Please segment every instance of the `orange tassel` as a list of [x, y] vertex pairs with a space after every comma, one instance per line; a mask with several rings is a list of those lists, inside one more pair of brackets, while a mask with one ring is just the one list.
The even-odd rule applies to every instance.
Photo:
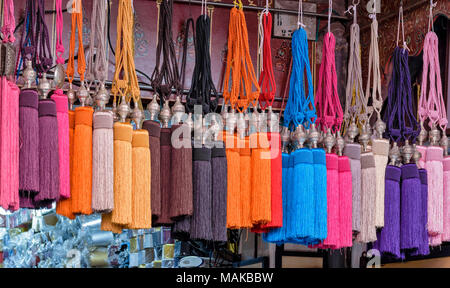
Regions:
[[[238, 136], [238, 147], [240, 158], [240, 195], [241, 215], [241, 219], [240, 228], [249, 228], [253, 226], [252, 223], [252, 183], [251, 160], [251, 151], [248, 136], [241, 140]], [[231, 167], [231, 169], [236, 169], [235, 167]]]
[[101, 229], [101, 230], [106, 231], [110, 231], [114, 233], [121, 233], [122, 231], [123, 226], [121, 225], [116, 224], [112, 222], [112, 213], [104, 213], [106, 214], [102, 214]]
[[239, 228], [241, 222], [240, 189], [240, 158], [238, 150], [236, 147], [236, 139], [237, 139], [235, 135], [226, 134], [224, 131], [223, 134], [219, 135], [220, 140], [224, 141], [226, 149], [227, 167], [227, 228], [234, 229]]
[[132, 140], [133, 129], [131, 124], [127, 123], [116, 122], [114, 125], [114, 208], [112, 212], [112, 221], [116, 224], [127, 225], [131, 223], [132, 217]]
[[92, 131], [93, 111], [93, 107], [79, 107], [75, 109], [75, 122], [73, 152], [73, 173], [72, 188], [71, 192], [73, 213], [85, 214], [87, 215], [92, 214]]
[[271, 161], [270, 157], [271, 155], [269, 142], [267, 137], [267, 133], [255, 133], [250, 136], [250, 143], [257, 148], [252, 149], [251, 160], [251, 212], [252, 210], [251, 219], [254, 225], [268, 224], [271, 220]]
[[151, 171], [149, 141], [148, 130], [136, 130], [133, 132], [132, 147], [132, 181], [132, 220], [128, 228], [133, 229], [144, 229], [151, 228], [152, 221], [151, 204]]
[[[70, 161], [70, 186], [73, 187], [73, 164], [74, 140], [75, 118], [75, 111], [68, 111], [69, 123], [69, 145], [70, 149], [69, 153]], [[57, 203], [56, 208], [56, 213], [66, 217], [73, 220], [76, 216], [72, 211], [72, 196], [66, 199], [62, 199]]]

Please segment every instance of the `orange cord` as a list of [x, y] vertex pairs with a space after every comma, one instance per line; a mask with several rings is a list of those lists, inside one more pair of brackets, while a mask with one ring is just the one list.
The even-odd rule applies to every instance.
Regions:
[[[85, 58], [84, 51], [82, 33], [82, 21], [83, 17], [82, 12], [82, 0], [76, 0], [72, 5], [73, 12], [72, 14], [71, 31], [69, 53], [69, 59], [67, 69], [67, 76], [71, 85], [74, 77], [74, 69], [75, 38], [76, 28], [78, 31], [78, 58], [77, 62], [78, 66], [78, 72], [81, 81], [84, 81], [84, 76], [86, 68]], [[80, 11], [76, 13], [76, 11]]]

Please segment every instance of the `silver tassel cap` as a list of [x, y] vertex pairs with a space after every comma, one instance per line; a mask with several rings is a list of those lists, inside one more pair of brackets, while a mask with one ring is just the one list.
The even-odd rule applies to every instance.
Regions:
[[382, 139], [383, 137], [383, 133], [385, 132], [386, 128], [386, 124], [380, 119], [378, 119], [375, 124], [375, 127], [376, 135], [378, 139]]
[[414, 153], [413, 148], [409, 143], [409, 140], [406, 140], [404, 145], [402, 149], [402, 153], [403, 163], [406, 164], [410, 163], [412, 157]]
[[347, 131], [347, 138], [350, 142], [354, 142], [355, 137], [358, 135], [359, 131], [359, 130], [354, 120], [353, 119]]
[[185, 108], [181, 101], [181, 99], [180, 95], [176, 95], [176, 100], [173, 106], [172, 107], [172, 112], [174, 120], [174, 124], [179, 124], [181, 121], [181, 119], [185, 112]]
[[33, 69], [32, 65], [32, 61], [28, 59], [26, 59], [25, 62], [25, 68], [23, 72], [23, 76], [25, 83], [24, 88], [28, 88], [28, 89], [33, 87], [36, 80], [37, 74], [35, 70]]
[[51, 85], [47, 78], [47, 77], [46, 73], [43, 73], [42, 76], [43, 77], [39, 80], [38, 91], [41, 98], [42, 99], [46, 99], [51, 89]]
[[171, 110], [169, 106], [169, 102], [167, 99], [164, 103], [164, 104], [159, 116], [162, 123], [163, 128], [167, 128], [169, 127], [169, 123], [172, 115]]
[[226, 122], [226, 129], [229, 134], [233, 134], [236, 126], [237, 120], [237, 116], [234, 110], [232, 108], [231, 112], [227, 113]]
[[65, 79], [65, 72], [64, 68], [62, 64], [57, 64], [55, 69], [53, 81], [53, 87], [57, 88], [59, 89], [63, 87]]
[[147, 105], [147, 109], [150, 114], [150, 120], [154, 120], [158, 119], [158, 115], [160, 111], [160, 106], [158, 102], [157, 101], [157, 94], [154, 94], [153, 97], [152, 101], [148, 104]]
[[283, 126], [281, 131], [281, 135], [282, 151], [284, 153], [288, 153], [289, 151], [289, 149], [290, 135], [288, 127]]
[[336, 143], [336, 148], [338, 156], [342, 156], [343, 154], [343, 150], [345, 145], [345, 141], [344, 139], [341, 135], [340, 131], [337, 132]]
[[326, 149], [327, 153], [332, 153], [332, 149], [336, 143], [335, 137], [333, 135], [330, 128], [328, 128], [327, 131], [326, 135], [324, 139], [324, 145]]
[[432, 127], [431, 131], [429, 133], [430, 144], [434, 146], [440, 145], [439, 144], [440, 138], [440, 132], [437, 128], [436, 124], [433, 124]]
[[448, 154], [448, 137], [445, 135], [443, 135], [443, 136], [440, 141], [440, 143], [439, 141], [441, 147], [443, 148], [443, 152], [444, 156], [447, 156]]
[[364, 125], [362, 128], [362, 132], [359, 137], [359, 141], [360, 143], [363, 147], [363, 152], [365, 152], [367, 151], [367, 147], [370, 139], [370, 135], [368, 134], [366, 126]]
[[68, 99], [69, 103], [69, 109], [72, 110], [73, 110], [73, 106], [76, 101], [76, 96], [75, 92], [72, 87], [72, 83], [69, 84], [69, 89], [66, 94], [67, 94]]
[[89, 96], [89, 92], [86, 88], [84, 82], [82, 81], [80, 86], [77, 92], [77, 96], [81, 104], [81, 106], [85, 106], [87, 104], [86, 101]]
[[396, 166], [398, 162], [397, 162], [400, 156], [400, 151], [398, 146], [396, 142], [394, 142], [392, 147], [391, 148], [389, 152], [390, 165], [395, 166]]
[[307, 134], [305, 132], [303, 125], [298, 125], [295, 130], [291, 135], [291, 139], [296, 150], [304, 147], [304, 142], [305, 142], [307, 138]]
[[109, 102], [110, 96], [109, 92], [105, 87], [104, 83], [101, 83], [100, 87], [95, 96], [95, 100], [96, 106], [100, 108], [100, 110], [104, 110], [106, 106], [107, 103]]
[[126, 120], [129, 114], [131, 109], [126, 101], [125, 96], [122, 96], [120, 105], [118, 106], [117, 111], [118, 114], [120, 118], [119, 119], [120, 122], [126, 122]]
[[423, 145], [423, 144], [426, 140], [428, 136], [428, 133], [424, 126], [424, 125], [423, 121], [420, 121], [420, 132], [417, 138], [419, 143], [419, 145]]
[[413, 144], [413, 146], [412, 146], [414, 151], [412, 157], [412, 158], [415, 164], [418, 165], [419, 161], [422, 156], [420, 152], [417, 150], [416, 145], [417, 144]]
[[136, 129], [142, 129], [142, 123], [145, 117], [143, 112], [139, 107], [135, 107], [132, 112], [132, 116], [131, 114], [132, 119], [134, 122], [136, 126]]
[[246, 123], [244, 113], [240, 113], [238, 114], [237, 123], [237, 132], [240, 138], [245, 138], [246, 134]]
[[311, 128], [309, 129], [308, 138], [310, 145], [311, 143], [311, 148], [316, 148], [318, 147], [319, 137], [320, 139], [320, 134], [316, 127], [316, 124], [311, 124]]

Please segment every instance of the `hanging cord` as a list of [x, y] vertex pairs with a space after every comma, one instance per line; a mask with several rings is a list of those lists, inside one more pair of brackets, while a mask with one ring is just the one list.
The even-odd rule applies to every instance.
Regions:
[[[179, 80], [179, 76], [172, 34], [173, 0], [163, 0], [161, 4], [159, 19], [158, 43], [156, 53], [156, 65], [151, 77], [151, 83], [157, 93], [167, 100], [170, 95], [173, 86], [179, 95], [182, 89]], [[163, 56], [162, 63], [161, 60], [161, 52]]]
[[59, 64], [64, 64], [64, 60], [63, 55], [65, 51], [64, 46], [62, 42], [63, 22], [62, 1], [63, 0], [56, 0], [55, 6], [56, 10], [56, 46], [55, 50], [56, 58], [56, 63]]
[[[27, 25], [24, 26], [23, 32], [21, 38], [20, 44], [21, 50], [21, 54], [23, 58], [31, 60], [35, 69], [36, 65], [36, 60], [35, 35], [36, 11], [35, 1], [31, 0], [28, 0], [25, 10], [25, 13], [27, 21]], [[25, 65], [24, 63], [23, 69], [25, 69]]]
[[127, 60], [126, 65], [128, 69], [130, 77], [130, 84], [129, 90], [133, 99], [135, 107], [138, 107], [143, 112], [143, 106], [141, 101], [139, 84], [137, 76], [135, 67], [134, 54], [134, 38], [133, 40], [134, 15], [135, 15], [132, 3], [134, 2], [126, 1], [128, 5], [126, 11], [125, 17], [125, 21], [128, 25], [126, 32], [123, 34], [124, 38], [124, 42], [128, 48], [126, 51]]
[[13, 43], [15, 42], [14, 31], [15, 25], [14, 8], [14, 4], [13, 0], [4, 0], [4, 13], [3, 26], [1, 30], [3, 35], [3, 43]]
[[[378, 33], [378, 23], [376, 17], [376, 11], [368, 16], [372, 19], [371, 28], [371, 39], [369, 51], [369, 62], [368, 75], [366, 89], [366, 96], [367, 102], [371, 97], [372, 101], [372, 106], [373, 108], [371, 112], [368, 116], [369, 121], [374, 111], [377, 113], [377, 120], [381, 120], [381, 113], [383, 102], [381, 91], [381, 77], [379, 61]], [[374, 0], [374, 7], [376, 7], [376, 0]], [[373, 79], [370, 78], [373, 72]]]
[[[210, 19], [206, 14], [205, 16], [201, 15], [196, 22], [196, 38], [194, 42], [195, 48], [195, 59], [196, 59], [191, 83], [191, 87], [186, 99], [186, 107], [189, 112], [193, 112], [194, 105], [202, 105], [202, 110], [204, 114], [211, 112], [216, 111], [218, 104], [218, 94], [212, 79], [211, 72], [211, 61], [209, 52], [210, 26]], [[212, 95], [215, 99], [212, 100]]]
[[[425, 37], [423, 49], [423, 60], [422, 85], [418, 111], [419, 117], [422, 123], [424, 123], [428, 117], [430, 129], [434, 125], [439, 125], [443, 132], [445, 133], [448, 121], [442, 92], [442, 85], [439, 61], [438, 38], [435, 32], [431, 31], [429, 25], [429, 31]], [[432, 8], [436, 5], [430, 0], [430, 9], [429, 22], [432, 22]]]
[[[108, 66], [106, 45], [106, 32], [107, 10], [108, 0], [93, 1], [93, 8], [91, 16], [92, 21], [91, 22], [90, 49], [90, 54], [88, 60], [88, 68], [86, 73], [86, 77], [89, 81], [89, 88], [96, 79], [102, 84], [107, 79]], [[94, 59], [94, 53], [95, 55], [95, 62]]]
[[260, 58], [262, 58], [261, 72], [258, 85], [259, 84], [261, 91], [259, 98], [260, 106], [264, 111], [268, 106], [272, 106], [274, 98], [276, 91], [276, 84], [274, 76], [272, 61], [271, 44], [271, 36], [270, 38], [272, 27], [272, 15], [266, 9], [261, 13], [260, 17], [263, 30], [262, 39], [261, 41], [263, 48], [261, 52]]
[[286, 106], [284, 105], [286, 97], [286, 96], [288, 93], [290, 78], [291, 78], [293, 61], [292, 57], [291, 56], [290, 60], [288, 73], [286, 78], [286, 82], [283, 90], [281, 107], [280, 108], [280, 112], [278, 116], [278, 123], [282, 123], [280, 122], [282, 115], [283, 117], [283, 122], [284, 120], [284, 116], [285, 108], [287, 105], [286, 103]]
[[179, 72], [181, 83], [181, 88], [184, 89], [184, 87], [186, 75], [185, 71], [187, 58], [188, 43], [189, 37], [189, 27], [193, 28], [192, 29], [192, 36], [194, 44], [194, 48], [195, 46], [194, 23], [194, 19], [190, 18], [186, 20], [184, 30], [184, 37], [182, 45], [183, 45], [182, 60], [181, 62], [180, 73]]
[[67, 76], [71, 87], [74, 78], [75, 66], [74, 62], [75, 54], [75, 34], [77, 29], [78, 35], [78, 57], [77, 59], [78, 73], [82, 82], [84, 81], [84, 75], [86, 68], [84, 49], [83, 45], [82, 30], [82, 0], [76, 0], [72, 6], [73, 12], [72, 11], [71, 33], [69, 51], [69, 59], [67, 69]]
[[348, 70], [346, 92], [346, 102], [345, 106], [343, 134], [353, 120], [358, 122], [361, 126], [364, 126], [368, 120], [366, 115], [367, 111], [367, 101], [365, 98], [362, 86], [361, 64], [360, 57], [360, 29], [357, 23], [357, 8], [358, 2], [353, 1], [353, 3], [346, 12], [353, 14], [353, 22], [350, 28], [350, 52], [348, 66]]
[[396, 43], [398, 47], [399, 36], [400, 30], [400, 25], [401, 27], [402, 34], [403, 48], [404, 48], [403, 53], [407, 50], [407, 51], [411, 51], [410, 50], [407, 46], [407, 44], [405, 40], [404, 31], [404, 26], [403, 11], [403, 7], [402, 2], [399, 9], [398, 25], [397, 34], [397, 38]]
[[36, 29], [35, 42], [37, 47], [37, 51], [36, 68], [38, 73], [46, 73], [52, 65], [53, 62], [52, 59], [49, 38], [49, 34], [47, 26], [45, 20], [45, 13], [44, 0], [38, 0], [37, 3], [38, 7], [37, 8], [37, 16]]

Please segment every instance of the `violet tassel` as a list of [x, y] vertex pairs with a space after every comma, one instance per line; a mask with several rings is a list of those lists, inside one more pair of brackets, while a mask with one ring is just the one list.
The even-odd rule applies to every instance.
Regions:
[[226, 215], [227, 211], [227, 161], [224, 143], [219, 142], [217, 147], [212, 148], [211, 154], [212, 176], [212, 212], [213, 214], [212, 219], [213, 239], [216, 241], [227, 241]]

